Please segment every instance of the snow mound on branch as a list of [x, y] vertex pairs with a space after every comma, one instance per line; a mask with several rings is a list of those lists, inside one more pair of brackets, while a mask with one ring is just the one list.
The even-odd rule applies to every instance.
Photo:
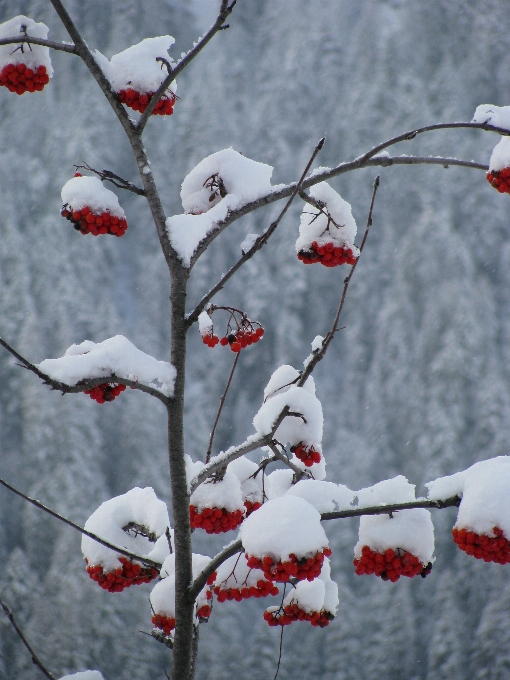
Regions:
[[[162, 580], [155, 585], [150, 594], [150, 601], [153, 611], [157, 614], [171, 618], [175, 618], [175, 555], [173, 554], [167, 557], [164, 562], [160, 573]], [[210, 557], [199, 554], [192, 554], [192, 577], [194, 581], [202, 571], [207, 567], [211, 560]], [[196, 611], [209, 602], [206, 594], [210, 591], [210, 587], [206, 585], [200, 592], [196, 601]]]
[[286, 561], [292, 553], [298, 558], [314, 555], [328, 546], [328, 540], [320, 522], [320, 513], [311, 505], [301, 498], [288, 495], [269, 501], [245, 520], [241, 526], [239, 535], [242, 541], [246, 554], [258, 557], [269, 556], [278, 561]]
[[232, 556], [219, 566], [217, 570], [217, 575], [214, 586], [220, 586], [223, 590], [236, 588], [240, 589], [244, 587], [248, 588], [257, 586], [258, 581], [266, 581], [263, 571], [259, 569], [251, 569], [248, 565], [244, 555], [241, 553]]
[[[184, 179], [181, 189], [181, 196], [183, 208], [186, 214], [176, 215], [167, 219], [167, 228], [170, 240], [182, 261], [184, 266], [189, 267], [191, 258], [200, 243], [216, 225], [227, 217], [228, 213], [269, 193], [272, 189], [270, 180], [273, 170], [271, 166], [251, 160], [230, 148], [212, 154], [201, 161]], [[214, 186], [206, 187], [215, 177], [217, 182]]]
[[300, 220], [299, 236], [296, 242], [296, 252], [307, 250], [315, 240], [320, 246], [330, 242], [343, 246], [347, 246], [353, 250], [355, 256], [359, 256], [359, 251], [354, 245], [354, 241], [357, 231], [357, 226], [353, 216], [351, 205], [347, 202], [331, 187], [324, 181], [310, 188], [310, 196], [315, 199], [325, 204], [324, 211], [328, 213], [331, 219], [314, 206], [306, 204], [303, 209]]
[[268, 498], [270, 500], [283, 496], [291, 487], [293, 481], [294, 475], [293, 471], [289, 469], [278, 469], [269, 474], [266, 478], [265, 483], [265, 491]]
[[224, 476], [220, 481], [207, 480], [194, 491], [190, 498], [190, 505], [195, 506], [197, 512], [201, 513], [204, 508], [224, 508], [229, 512], [234, 512], [239, 509], [244, 510], [244, 505], [241, 490], [241, 485], [237, 476], [232, 473], [227, 471]]
[[472, 121], [474, 123], [482, 124], [487, 123], [495, 127], [506, 129], [510, 130], [510, 106], [499, 107], [495, 105], [484, 104], [478, 106], [475, 111]]
[[117, 196], [103, 185], [99, 178], [95, 177], [74, 177], [67, 182], [63, 187], [61, 193], [63, 204], [67, 205], [74, 211], [79, 211], [85, 207], [90, 208], [91, 212], [95, 214], [99, 214], [107, 212], [121, 219], [125, 218], [125, 214], [119, 203]]
[[316, 612], [320, 612], [323, 608], [325, 597], [325, 583], [319, 577], [310, 582], [306, 581], [300, 581], [291, 590], [284, 600], [283, 605], [285, 607], [292, 604], [297, 604], [301, 609], [310, 614]]
[[198, 316], [199, 331], [202, 336], [208, 334], [212, 332], [213, 326], [213, 322], [211, 318], [205, 310]]
[[321, 513], [352, 509], [352, 502], [355, 496], [355, 493], [343, 485], [330, 482], [314, 480], [301, 480], [287, 491], [286, 495], [296, 496], [302, 498], [312, 505]]
[[188, 489], [189, 490], [191, 482], [203, 469], [205, 466], [203, 462], [199, 461], [193, 461], [191, 457], [186, 453], [184, 457], [185, 459], [186, 474]]
[[510, 137], [502, 137], [499, 143], [494, 148], [491, 155], [489, 165], [489, 172], [499, 172], [505, 168], [510, 167]]
[[462, 496], [456, 524], [456, 528], [465, 528], [480, 534], [492, 535], [492, 529], [496, 526], [503, 530], [506, 538], [510, 538], [510, 456], [502, 456], [476, 463], [466, 470], [447, 477], [440, 478], [426, 484], [429, 490], [429, 498], [434, 500], [447, 498], [457, 495]]
[[258, 465], [252, 461], [251, 461], [245, 456], [241, 456], [230, 463], [227, 467], [227, 471], [235, 475], [239, 480], [241, 484], [245, 481], [258, 470]]
[[[25, 64], [26, 67], [36, 70], [38, 66], [46, 66], [47, 75], [51, 78], [53, 75], [53, 71], [51, 63], [50, 52], [48, 47], [33, 44], [31, 45], [20, 43], [23, 47], [23, 51], [16, 49], [16, 45], [12, 44], [4, 45], [0, 45], [0, 70], [5, 66], [9, 64]], [[20, 15], [0, 24], [0, 40], [25, 35], [25, 31], [28, 36], [41, 39], [47, 39], [49, 30], [47, 26], [43, 23], [37, 23], [24, 15]], [[24, 31], [22, 27], [26, 27]]]
[[61, 677], [60, 680], [104, 680], [103, 675], [99, 671], [93, 670], [87, 670], [83, 671]]
[[74, 344], [66, 352], [64, 356], [57, 359], [47, 359], [38, 364], [37, 368], [54, 380], [73, 386], [82, 380], [115, 376], [122, 379], [134, 381], [153, 388], [166, 396], [172, 396], [176, 372], [174, 367], [170, 363], [157, 360], [137, 348], [123, 336], [118, 335], [97, 344], [88, 340], [78, 345]]
[[[383, 552], [389, 548], [393, 549], [400, 548], [413, 554], [425, 565], [432, 560], [434, 549], [434, 528], [429, 510], [415, 508], [393, 512], [391, 517], [387, 515], [365, 515], [360, 518], [359, 539], [354, 549], [355, 558], [360, 558], [362, 548], [366, 545], [376, 552]], [[400, 475], [394, 478], [382, 481], [371, 487], [364, 488], [356, 493], [358, 500], [358, 507], [363, 508], [380, 505], [410, 502], [415, 500], [415, 486], [409, 483], [405, 476]]]
[[[85, 529], [109, 542], [141, 556], [160, 562], [168, 555], [169, 550], [165, 532], [170, 526], [166, 504], [159, 500], [151, 487], [142, 488], [136, 487], [124, 494], [106, 501], [90, 516], [85, 524]], [[122, 567], [119, 554], [85, 535], [82, 538], [82, 553], [91, 566], [101, 565], [106, 573]], [[145, 536], [129, 534], [122, 529], [130, 524], [134, 523], [144, 528], [157, 539], [155, 543]]]
[[263, 490], [262, 486], [263, 472], [260, 470], [256, 477], [251, 477], [258, 469], [258, 465], [248, 459], [243, 455], [229, 464], [226, 471], [233, 474], [238, 478], [241, 485], [241, 492], [243, 501], [249, 501], [253, 503], [258, 502], [262, 503], [263, 497]]
[[323, 424], [323, 416], [321, 402], [315, 397], [315, 386], [313, 381], [310, 377], [304, 387], [297, 387], [293, 382], [300, 374], [290, 366], [282, 366], [272, 374], [269, 382], [264, 391], [264, 402], [254, 418], [253, 423], [258, 435], [263, 436], [270, 433], [276, 420], [284, 408], [288, 405], [290, 412], [299, 413], [301, 416], [287, 416], [279, 426], [274, 436], [282, 444], [296, 445], [301, 443], [307, 446], [320, 444], [322, 440]]
[[[172, 36], [166, 35], [146, 39], [113, 56], [110, 61], [96, 49], [95, 59], [112, 85], [113, 90], [117, 92], [131, 88], [140, 94], [154, 93], [159, 87], [168, 75], [168, 71], [164, 63], [157, 61], [157, 57], [172, 63], [167, 50], [176, 42]], [[176, 93], [176, 84], [174, 80], [166, 92]]]

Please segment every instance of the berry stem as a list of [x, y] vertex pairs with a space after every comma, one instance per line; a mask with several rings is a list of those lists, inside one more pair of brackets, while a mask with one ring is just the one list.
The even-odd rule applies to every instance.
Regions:
[[209, 444], [208, 449], [206, 455], [206, 464], [210, 461], [214, 437], [219, 420], [226, 397], [237, 365], [240, 354], [240, 352], [236, 354], [229, 377], [226, 386], [225, 390], [221, 398], [218, 410], [213, 426], [210, 436]]

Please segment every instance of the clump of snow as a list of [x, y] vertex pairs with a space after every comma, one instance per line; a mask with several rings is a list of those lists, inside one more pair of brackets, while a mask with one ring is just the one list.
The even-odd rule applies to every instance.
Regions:
[[[117, 92], [131, 88], [141, 94], [154, 93], [169, 74], [165, 64], [156, 59], [163, 59], [171, 63], [167, 50], [176, 42], [172, 36], [166, 35], [146, 39], [115, 55], [109, 60], [96, 50], [95, 59], [112, 85], [113, 90]], [[176, 84], [174, 80], [168, 89], [166, 93], [176, 93]]]
[[320, 350], [322, 347], [324, 339], [323, 336], [317, 335], [314, 339], [311, 344], [312, 352], [316, 352]]
[[252, 461], [251, 461], [245, 456], [240, 456], [240, 457], [231, 462], [227, 467], [227, 471], [236, 475], [241, 483], [245, 482], [248, 478], [256, 472], [258, 468], [258, 465]]
[[307, 446], [314, 445], [319, 445], [322, 440], [323, 422], [323, 416], [321, 402], [315, 397], [315, 384], [311, 376], [302, 388], [295, 385], [300, 376], [299, 372], [291, 366], [282, 365], [272, 375], [264, 391], [264, 402], [254, 418], [253, 423], [258, 435], [263, 436], [270, 433], [276, 420], [284, 408], [288, 405], [290, 412], [301, 414], [297, 416], [287, 416], [279, 426], [274, 436], [282, 444], [296, 445], [301, 443]]
[[352, 509], [352, 503], [355, 496], [355, 493], [343, 485], [330, 482], [314, 480], [301, 480], [287, 491], [286, 495], [296, 496], [302, 498], [315, 507], [321, 513], [332, 512], [338, 510], [343, 510]]
[[207, 335], [211, 333], [213, 328], [213, 322], [211, 318], [205, 310], [198, 316], [199, 331], [202, 336]]
[[181, 197], [184, 210], [186, 214], [176, 215], [167, 219], [167, 228], [170, 240], [182, 261], [184, 266], [189, 267], [191, 258], [199, 244], [216, 225], [227, 217], [228, 212], [235, 210], [269, 193], [272, 189], [270, 181], [273, 169], [271, 166], [251, 160], [229, 147], [206, 157], [185, 177], [181, 189]]
[[[135, 487], [126, 493], [106, 501], [90, 516], [85, 524], [85, 529], [111, 543], [143, 557], [162, 562], [169, 552], [167, 540], [165, 533], [170, 526], [166, 504], [159, 500], [151, 487], [141, 488]], [[82, 536], [82, 552], [90, 566], [101, 565], [106, 573], [122, 567], [119, 554], [85, 535]], [[131, 523], [144, 527], [147, 534], [152, 534], [156, 542], [139, 533], [128, 533], [123, 529]]]
[[203, 462], [199, 461], [193, 461], [189, 455], [185, 453], [185, 461], [186, 473], [188, 488], [189, 489], [191, 481], [202, 471], [205, 466]]
[[495, 127], [510, 130], [510, 106], [499, 107], [495, 105], [484, 104], [478, 106], [475, 111], [472, 121], [474, 123], [482, 124], [487, 123]]
[[283, 605], [285, 607], [292, 604], [297, 604], [299, 608], [310, 614], [321, 611], [323, 607], [325, 596], [325, 584], [321, 579], [317, 578], [312, 581], [300, 581], [291, 590], [284, 600]]
[[241, 484], [241, 492], [243, 501], [249, 501], [252, 503], [263, 502], [263, 473], [261, 470], [255, 477], [251, 477], [258, 471], [258, 466], [243, 455], [237, 459], [231, 462], [227, 467], [227, 471], [235, 475]]
[[227, 471], [221, 480], [215, 481], [212, 479], [206, 481], [197, 488], [190, 497], [190, 505], [193, 505], [198, 513], [202, 512], [204, 508], [223, 508], [230, 512], [234, 512], [239, 509], [244, 511], [244, 506], [240, 481], [236, 475]]
[[358, 500], [357, 506], [362, 508], [380, 505], [410, 502], [416, 500], [415, 495], [415, 485], [410, 484], [404, 476], [400, 475], [390, 479], [384, 480], [370, 487], [364, 488], [356, 492]]
[[[47, 74], [50, 78], [54, 75], [51, 63], [50, 52], [48, 47], [32, 44], [31, 45], [20, 43], [20, 48], [16, 50], [16, 45], [12, 44], [0, 45], [0, 70], [5, 66], [9, 64], [17, 65], [23, 63], [26, 67], [36, 71], [38, 66], [45, 66]], [[1, 24], [0, 25], [0, 40], [20, 36], [28, 36], [40, 39], [47, 39], [49, 30], [47, 26], [43, 23], [37, 23], [31, 19], [23, 15], [19, 15]]]
[[354, 245], [354, 241], [357, 231], [357, 226], [353, 216], [351, 205], [347, 202], [333, 189], [324, 181], [310, 188], [310, 196], [326, 205], [322, 211], [314, 206], [308, 204], [304, 206], [300, 221], [299, 237], [296, 242], [296, 252], [309, 250], [313, 242], [322, 245], [333, 243], [338, 246], [351, 248], [356, 258], [359, 254], [359, 250]]
[[320, 513], [311, 505], [301, 498], [286, 495], [267, 502], [258, 510], [250, 515], [241, 526], [239, 535], [242, 541], [246, 554], [258, 557], [270, 556], [276, 561], [286, 561], [292, 553], [298, 558], [309, 557], [328, 547], [328, 540], [320, 522]]
[[[157, 614], [171, 618], [175, 618], [175, 555], [173, 554], [167, 557], [164, 562], [160, 573], [162, 580], [155, 585], [150, 594], [150, 602], [153, 611]], [[210, 557], [194, 553], [192, 556], [192, 577], [194, 581], [202, 571], [207, 567], [211, 560]], [[197, 597], [195, 611], [199, 609], [208, 602], [207, 594], [210, 593], [210, 587], [206, 584]]]
[[510, 168], [510, 137], [501, 137], [500, 142], [495, 146], [490, 157], [489, 168], [489, 172], [499, 172], [505, 168]]
[[118, 335], [99, 343], [87, 341], [78, 345], [72, 345], [63, 357], [56, 359], [46, 359], [36, 366], [40, 370], [54, 380], [73, 386], [84, 380], [89, 379], [115, 376], [122, 379], [129, 380], [154, 388], [166, 396], [172, 396], [176, 372], [174, 367], [169, 363], [157, 360], [138, 349], [128, 340], [124, 336]]
[[260, 235], [251, 233], [247, 234], [245, 238], [240, 245], [240, 248], [243, 255], [251, 249]]
[[293, 482], [294, 474], [291, 469], [276, 469], [265, 478], [264, 488], [267, 498], [270, 500], [283, 496], [291, 487]]
[[510, 456], [502, 456], [476, 463], [466, 470], [453, 475], [435, 480], [426, 484], [431, 499], [446, 498], [456, 495], [462, 495], [455, 528], [464, 528], [479, 534], [492, 535], [493, 527], [499, 527], [503, 532], [506, 538], [510, 540]]
[[93, 670], [87, 670], [83, 671], [61, 677], [60, 680], [104, 680], [103, 675], [99, 671]]
[[[360, 517], [359, 538], [354, 550], [355, 557], [360, 558], [362, 548], [366, 545], [376, 552], [383, 552], [389, 548], [395, 549], [400, 548], [413, 554], [425, 565], [432, 561], [434, 549], [434, 529], [429, 511], [421, 508], [415, 508], [394, 512], [390, 515], [368, 515]], [[394, 478], [382, 481], [371, 487], [365, 488], [357, 492], [358, 506], [362, 508], [380, 505], [410, 502], [415, 500], [415, 486], [409, 483], [405, 477], [401, 475]]]
[[81, 176], [70, 179], [63, 187], [61, 193], [63, 204], [68, 206], [74, 211], [80, 211], [83, 207], [88, 207], [93, 214], [100, 214], [106, 212], [121, 219], [125, 219], [125, 214], [119, 203], [117, 196], [111, 191], [105, 187], [101, 181], [96, 177]]

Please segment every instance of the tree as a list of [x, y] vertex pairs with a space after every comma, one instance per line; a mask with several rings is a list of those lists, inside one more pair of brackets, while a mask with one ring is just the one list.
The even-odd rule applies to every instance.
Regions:
[[[60, 3], [53, 3], [70, 33], [75, 46], [51, 45], [54, 49], [78, 53], [98, 81], [127, 133], [139, 165], [145, 196], [149, 202], [172, 279], [172, 364], [176, 370], [177, 379], [172, 399], [163, 399], [159, 390], [114, 373], [108, 377], [110, 382], [135, 387], [160, 399], [168, 410], [170, 427], [169, 435], [173, 493], [173, 513], [176, 532], [177, 627], [173, 659], [178, 677], [185, 677], [191, 645], [192, 603], [186, 601], [184, 584], [191, 580], [191, 565], [188, 509], [188, 497], [185, 482], [182, 431], [184, 384], [185, 333], [213, 297], [207, 294], [186, 319], [184, 310], [185, 294], [189, 267], [184, 267], [178, 253], [169, 241], [163, 212], [151, 173], [143, 171], [148, 167], [139, 132], [143, 129], [150, 113], [150, 107], [156, 105], [156, 95], [135, 129], [120, 102], [112, 92], [109, 84], [73, 26]], [[213, 239], [235, 220], [248, 212], [277, 199], [293, 198], [300, 192], [326, 179], [358, 168], [372, 165], [419, 164], [461, 165], [484, 169], [484, 165], [447, 158], [390, 158], [377, 155], [392, 144], [416, 136], [414, 131], [397, 137], [365, 154], [354, 161], [314, 176], [252, 201], [238, 209], [231, 210], [229, 215], [218, 223], [193, 254], [190, 264], [193, 265]], [[65, 392], [90, 390], [104, 384], [105, 377], [82, 381], [78, 387], [53, 379], [19, 356], [19, 360], [54, 387]], [[288, 413], [282, 411], [272, 426], [270, 433], [237, 448], [232, 454], [232, 458], [264, 445], [273, 446], [273, 455], [280, 461], [282, 454], [273, 444], [273, 435]], [[213, 30], [191, 53], [174, 67], [161, 86], [159, 94], [166, 92], [168, 86], [212, 35], [222, 27], [229, 7], [225, 4]], [[334, 337], [343, 303], [343, 295], [335, 322], [323, 344], [316, 345], [313, 356], [305, 371], [298, 379], [297, 386], [302, 387]], [[278, 225], [280, 217], [263, 236], [256, 241], [232, 272], [219, 283], [216, 290], [250, 257], [263, 247]], [[504, 129], [482, 123], [472, 124], [450, 124], [424, 128], [423, 132], [439, 128], [472, 127], [504, 133]], [[198, 475], [197, 482], [206, 481], [208, 473], [216, 473], [225, 466], [226, 459], [214, 460]], [[221, 176], [214, 178], [214, 172], [210, 177], [210, 186], [206, 187], [216, 199], [222, 199]], [[103, 174], [103, 179], [112, 179], [128, 190], [141, 192], [118, 177]], [[324, 210], [324, 205], [316, 203], [319, 199], [312, 197], [306, 198], [316, 210]], [[194, 589], [198, 592], [207, 574], [204, 574]], [[25, 37], [23, 42], [37, 44], [33, 38]], [[17, 35], [11, 43], [18, 44], [20, 39]], [[346, 293], [353, 269], [344, 288]], [[352, 514], [364, 514], [359, 511], [346, 510]], [[432, 508], [437, 501], [427, 501]], [[458, 503], [458, 498], [453, 497], [452, 503]], [[293, 469], [296, 474], [303, 472]]]

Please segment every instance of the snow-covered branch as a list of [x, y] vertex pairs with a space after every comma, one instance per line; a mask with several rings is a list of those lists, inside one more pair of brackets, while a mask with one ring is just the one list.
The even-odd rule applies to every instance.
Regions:
[[0, 484], [12, 492], [48, 514], [71, 527], [100, 544], [124, 556], [143, 563], [148, 566], [159, 570], [162, 564], [145, 557], [133, 553], [117, 545], [110, 543], [94, 533], [87, 530], [60, 514], [44, 505], [39, 501], [28, 496], [11, 485], [4, 480], [0, 478]]
[[276, 230], [295, 198], [300, 192], [307, 173], [325, 142], [324, 136], [318, 142], [310, 158], [302, 175], [296, 185], [287, 202], [277, 218], [262, 235], [257, 238], [253, 244], [231, 268], [227, 273], [223, 275], [216, 285], [202, 298], [193, 311], [187, 316], [187, 328], [197, 321], [199, 315], [214, 296], [221, 290], [227, 282], [240, 268], [243, 264], [253, 257], [253, 255], [265, 245]]
[[243, 552], [243, 548], [241, 540], [237, 540], [226, 547], [219, 554], [215, 556], [207, 566], [198, 576], [194, 581], [188, 592], [189, 597], [193, 601], [206, 584], [207, 580], [221, 564], [236, 553]]
[[149, 118], [157, 104], [168, 88], [175, 79], [189, 64], [219, 31], [228, 28], [224, 23], [232, 11], [236, 3], [235, 0], [229, 5], [228, 0], [222, 0], [218, 15], [214, 23], [210, 28], [179, 61], [174, 67], [167, 64], [169, 73], [156, 92], [149, 103], [145, 111], [140, 118], [136, 126], [137, 130], [141, 133], [145, 127]]
[[[40, 369], [40, 367], [30, 362], [21, 355], [4, 340], [0, 337], [0, 344], [12, 354], [17, 360], [21, 362], [21, 366], [32, 372], [42, 380], [44, 385], [48, 385], [54, 390], [60, 391], [62, 394], [79, 393], [85, 392], [105, 383], [120, 384], [137, 389], [157, 398], [166, 405], [172, 397], [165, 394], [159, 389], [144, 384], [136, 379], [119, 375], [115, 371], [107, 372], [103, 371], [101, 375], [97, 377], [86, 377], [78, 378], [74, 384], [69, 384], [61, 380], [56, 379]], [[58, 360], [45, 360], [51, 362], [60, 361]], [[66, 359], [65, 356], [60, 359]]]
[[68, 43], [62, 43], [40, 38], [33, 37], [26, 35], [28, 36], [22, 36], [10, 38], [11, 37], [0, 39], [0, 45], [19, 44], [23, 43], [44, 46], [58, 51], [62, 51], [74, 54], [77, 54], [75, 45]]

